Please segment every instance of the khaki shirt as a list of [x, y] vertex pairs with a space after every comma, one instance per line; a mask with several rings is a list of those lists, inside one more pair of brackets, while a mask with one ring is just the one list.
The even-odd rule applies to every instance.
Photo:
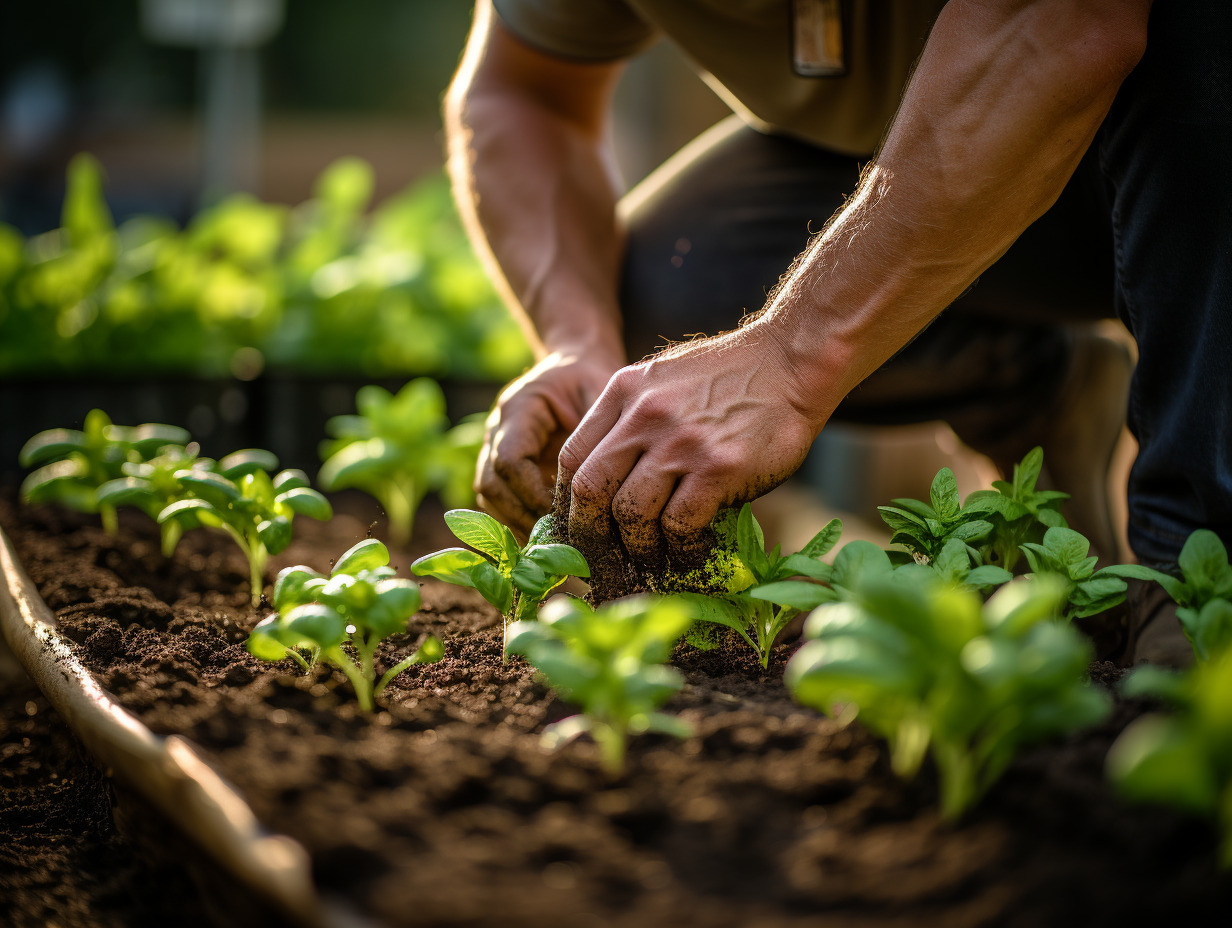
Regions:
[[608, 61], [628, 57], [651, 45], [661, 34], [674, 42], [707, 82], [746, 121], [764, 131], [782, 132], [845, 154], [868, 155], [875, 150], [895, 112], [904, 87], [931, 26], [945, 0], [842, 0], [842, 42], [845, 73], [840, 76], [801, 76], [793, 65], [793, 5], [813, 0], [494, 0], [495, 9], [506, 27], [525, 42], [545, 52], [580, 61]]

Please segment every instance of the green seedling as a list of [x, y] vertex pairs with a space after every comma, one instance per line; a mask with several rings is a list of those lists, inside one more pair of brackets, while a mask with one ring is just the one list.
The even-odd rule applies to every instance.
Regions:
[[599, 746], [604, 767], [615, 776], [623, 769], [629, 734], [659, 732], [685, 738], [692, 733], [692, 727], [678, 718], [656, 711], [684, 682], [679, 672], [665, 665], [673, 646], [692, 620], [688, 607], [677, 600], [638, 596], [612, 601], [595, 610], [574, 597], [559, 596], [542, 608], [539, 622], [519, 621], [509, 627], [508, 650], [526, 657], [564, 699], [580, 706], [582, 712], [546, 727], [544, 743], [554, 749], [587, 732]]
[[412, 573], [475, 589], [502, 614], [506, 646], [510, 622], [534, 619], [540, 602], [569, 576], [589, 578], [589, 568], [582, 554], [570, 545], [546, 542], [543, 520], [536, 525], [526, 546], [521, 548], [509, 529], [488, 514], [466, 509], [454, 509], [445, 514], [446, 523], [455, 536], [475, 550], [452, 547], [421, 557], [412, 564]]
[[1232, 647], [1232, 571], [1225, 546], [1215, 533], [1207, 529], [1199, 529], [1190, 534], [1178, 558], [1179, 577], [1141, 566], [1132, 566], [1133, 572], [1124, 575], [1158, 582], [1178, 605], [1177, 616], [1198, 660], [1205, 661]]
[[1022, 549], [1035, 576], [1046, 575], [1060, 578], [1065, 595], [1064, 618], [1075, 619], [1102, 613], [1124, 601], [1127, 588], [1125, 578], [1134, 577], [1145, 578], [1148, 570], [1137, 565], [1114, 565], [1095, 572], [1097, 557], [1089, 555], [1089, 541], [1077, 531], [1063, 527], [1052, 527], [1046, 531], [1040, 544], [1029, 542], [1023, 544]]
[[[147, 461], [128, 461], [121, 465], [121, 471], [125, 476], [106, 482], [97, 489], [97, 499], [100, 506], [118, 507], [124, 505], [133, 505], [155, 520], [164, 509], [187, 495], [185, 484], [175, 475], [184, 470], [197, 474], [213, 472], [215, 463], [212, 459], [199, 457], [199, 446], [194, 442], [185, 446], [173, 445], [165, 446], [161, 453]], [[186, 515], [180, 520], [169, 520], [161, 523], [161, 552], [166, 557], [171, 557], [188, 520]]]
[[[777, 545], [773, 551], [766, 552], [763, 532], [749, 505], [745, 504], [739, 512], [736, 535], [738, 557], [750, 576], [751, 584], [743, 590], [715, 594], [681, 593], [699, 620], [732, 629], [755, 651], [763, 668], [768, 667], [771, 652], [781, 632], [795, 616], [835, 599], [837, 595], [827, 584], [833, 579], [833, 568], [819, 559], [833, 548], [841, 533], [841, 521], [833, 519], [798, 552], [784, 556]], [[705, 636], [691, 636], [690, 643], [706, 645]]]
[[[277, 612], [256, 625], [247, 642], [249, 652], [266, 661], [292, 657], [307, 670], [312, 666], [299, 652], [308, 649], [314, 662], [319, 658], [340, 668], [350, 681], [363, 711], [372, 711], [375, 700], [391, 680], [413, 665], [437, 661], [444, 655], [441, 641], [429, 635], [411, 655], [393, 665], [377, 680], [374, 656], [379, 643], [390, 635], [406, 631], [410, 617], [421, 607], [421, 597], [415, 582], [394, 577], [387, 548], [376, 539], [365, 539], [341, 555], [328, 578], [303, 565], [284, 568], [278, 575], [273, 596]], [[342, 646], [348, 641], [359, 659], [353, 659]]]
[[1131, 800], [1169, 805], [1216, 820], [1222, 835], [1220, 862], [1224, 868], [1232, 868], [1232, 650], [1225, 649], [1182, 674], [1151, 666], [1140, 667], [1123, 683], [1123, 692], [1130, 696], [1149, 696], [1173, 705], [1172, 714], [1154, 713], [1140, 717], [1128, 726], [1109, 750], [1107, 772], [1122, 794]]
[[932, 572], [951, 586], [969, 588], [986, 595], [994, 588], [1011, 580], [1013, 576], [1009, 571], [995, 565], [981, 564], [969, 545], [959, 538], [950, 538], [945, 544], [930, 565], [908, 564], [898, 567], [900, 571], [922, 570]]
[[335, 416], [326, 423], [326, 431], [334, 438], [321, 444], [323, 464], [318, 476], [319, 485], [328, 492], [355, 486], [378, 499], [388, 515], [391, 541], [399, 546], [410, 542], [415, 515], [426, 493], [440, 490], [448, 506], [461, 506], [473, 503], [472, 479], [483, 432], [482, 416], [471, 417], [450, 429], [443, 391], [433, 379], [420, 377], [407, 383], [396, 396], [373, 384], [360, 389], [356, 397], [357, 415]]
[[283, 470], [271, 478], [268, 473], [277, 469], [277, 458], [269, 452], [259, 449], [247, 449], [224, 457], [218, 463], [216, 472], [191, 468], [175, 471], [172, 477], [180, 482], [187, 497], [167, 505], [156, 517], [160, 524], [175, 520], [187, 529], [203, 526], [221, 529], [231, 536], [249, 562], [253, 606], [259, 604], [262, 593], [264, 568], [269, 555], [281, 552], [291, 540], [293, 518], [298, 513], [321, 521], [332, 518], [332, 508], [324, 496], [309, 487], [306, 475], [297, 469]]
[[98, 500], [97, 490], [110, 480], [122, 477], [124, 464], [143, 461], [158, 454], [167, 446], [182, 446], [189, 443], [190, 437], [186, 431], [174, 426], [152, 423], [129, 427], [114, 425], [104, 411], [94, 408], [86, 415], [82, 430], [59, 428], [40, 432], [27, 441], [19, 453], [20, 466], [37, 468], [24, 479], [21, 489], [23, 500], [32, 503], [53, 502], [83, 512], [98, 512], [105, 530], [114, 535], [117, 529], [116, 503]]
[[859, 578], [851, 600], [823, 606], [810, 616], [804, 632], [810, 640], [789, 662], [784, 680], [799, 701], [839, 718], [857, 718], [888, 742], [893, 769], [902, 777], [913, 777], [929, 752], [939, 771], [942, 815], [955, 820], [992, 786], [1021, 746], [1095, 723], [1109, 710], [1107, 696], [1084, 681], [1091, 648], [1074, 628], [1057, 621], [1064, 591], [1058, 581], [1042, 578], [1005, 584], [985, 605], [977, 592], [954, 587], [922, 571], [877, 571]]
[[949, 467], [940, 469], [930, 487], [930, 505], [914, 499], [894, 499], [891, 505], [878, 507], [882, 519], [893, 532], [890, 544], [901, 544], [910, 551], [917, 561], [931, 563], [951, 539], [957, 539], [971, 547], [972, 555], [981, 563], [980, 555], [973, 546], [987, 537], [994, 527], [982, 517], [984, 511], [967, 509], [960, 502], [956, 479]]
[[981, 546], [986, 560], [1010, 571], [1014, 570], [1021, 557], [1020, 546], [1027, 542], [1042, 543], [1044, 532], [1053, 527], [1068, 527], [1058, 508], [1070, 496], [1062, 491], [1036, 489], [1043, 462], [1043, 450], [1037, 445], [1014, 468], [1012, 481], [996, 480], [991, 490], [976, 490], [965, 499], [964, 512], [978, 513], [994, 527]]

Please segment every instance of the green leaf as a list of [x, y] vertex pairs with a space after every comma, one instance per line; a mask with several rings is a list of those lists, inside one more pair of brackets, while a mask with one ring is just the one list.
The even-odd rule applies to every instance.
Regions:
[[545, 595], [549, 582], [544, 570], [534, 561], [523, 557], [514, 567], [510, 574], [510, 579], [515, 588], [527, 594], [540, 598]]
[[1203, 748], [1177, 721], [1157, 715], [1139, 718], [1124, 731], [1110, 750], [1107, 763], [1109, 774], [1123, 794], [1132, 800], [1166, 802], [1203, 814], [1213, 813], [1218, 805], [1220, 789]]
[[833, 583], [847, 590], [854, 590], [860, 583], [876, 577], [888, 574], [894, 569], [886, 552], [872, 542], [857, 540], [849, 543], [840, 549], [834, 560]]
[[[188, 499], [174, 502], [163, 509], [155, 519], [159, 524], [172, 520], [183, 521], [198, 518], [204, 513], [221, 519], [220, 513], [208, 501], [201, 499]], [[191, 527], [193, 523], [186, 521], [186, 527]]]
[[327, 521], [332, 518], [333, 513], [331, 505], [322, 494], [308, 487], [296, 487], [282, 493], [276, 497], [276, 502], [284, 504], [289, 507], [296, 513], [318, 520]]
[[312, 601], [315, 596], [315, 590], [305, 590], [305, 584], [312, 580], [324, 580], [323, 575], [304, 565], [295, 565], [283, 569], [278, 573], [273, 590], [273, 604], [280, 612], [297, 605]]
[[747, 593], [750, 597], [801, 611], [809, 611], [827, 602], [834, 602], [838, 595], [828, 587], [809, 582], [788, 580], [770, 583], [751, 588]]
[[260, 659], [270, 661], [275, 661], [287, 658], [287, 646], [283, 644], [279, 638], [280, 629], [277, 616], [270, 616], [258, 624], [251, 632], [245, 644], [247, 651]]
[[482, 563], [488, 563], [487, 559], [477, 552], [466, 548], [454, 547], [423, 556], [412, 563], [411, 572], [417, 576], [428, 576], [461, 586], [474, 587], [470, 569]]
[[732, 629], [746, 636], [746, 630], [750, 622], [750, 611], [739, 605], [739, 601], [727, 596], [712, 596], [698, 593], [686, 592], [674, 594], [673, 598], [683, 603], [695, 621], [718, 624]]
[[336, 610], [324, 604], [312, 603], [296, 606], [282, 617], [281, 625], [288, 633], [305, 642], [309, 642], [325, 650], [336, 647], [346, 639], [346, 622]]
[[1196, 589], [1205, 592], [1213, 591], [1217, 583], [1229, 569], [1228, 553], [1222, 542], [1214, 532], [1207, 529], [1199, 529], [1190, 534], [1183, 547], [1178, 560], [1178, 564], [1187, 582]]
[[383, 566], [389, 564], [389, 552], [385, 545], [376, 539], [367, 538], [354, 545], [341, 555], [335, 564], [330, 576], [336, 576], [340, 574], [356, 574], [361, 571]]
[[508, 614], [512, 608], [513, 587], [511, 581], [500, 572], [491, 562], [485, 560], [468, 569], [472, 584], [488, 602], [495, 606], [503, 614]]
[[59, 460], [73, 452], [83, 450], [85, 446], [85, 437], [82, 431], [61, 428], [56, 428], [37, 433], [24, 444], [19, 454], [19, 465], [24, 468], [31, 468], [49, 461]]
[[1014, 466], [1014, 496], [1019, 499], [1023, 499], [1028, 494], [1034, 491], [1042, 468], [1043, 460], [1043, 452], [1042, 447], [1036, 446], [1027, 453], [1019, 464]]
[[310, 487], [310, 481], [307, 475], [303, 470], [295, 468], [289, 468], [281, 471], [272, 479], [273, 488], [280, 494], [299, 487]]
[[982, 565], [972, 569], [967, 575], [964, 581], [967, 585], [982, 590], [1006, 583], [1013, 579], [1013, 573], [994, 565]]
[[524, 557], [539, 565], [546, 573], [559, 576], [575, 576], [587, 579], [590, 575], [588, 564], [580, 551], [566, 544], [535, 544], [529, 546], [523, 553]]
[[101, 505], [119, 506], [124, 505], [147, 505], [155, 500], [152, 485], [149, 480], [138, 477], [126, 477], [109, 481], [99, 486], [96, 492], [96, 500]]
[[958, 516], [961, 506], [956, 479], [951, 469], [943, 466], [937, 473], [930, 488], [930, 502], [939, 519], [944, 523], [953, 522]]
[[196, 469], [184, 469], [175, 472], [173, 477], [183, 485], [185, 492], [214, 505], [217, 509], [224, 510], [231, 504], [240, 499], [241, 493], [236, 484], [220, 474]]
[[273, 453], [263, 449], [244, 449], [229, 454], [218, 461], [219, 472], [225, 477], [231, 480], [237, 480], [241, 477], [251, 474], [258, 470], [262, 470], [269, 474], [278, 470], [278, 458]]
[[842, 531], [842, 523], [840, 519], [833, 519], [820, 531], [800, 550], [799, 554], [812, 559], [818, 558], [829, 552], [840, 538]]
[[265, 520], [259, 523], [257, 529], [257, 534], [261, 542], [270, 554], [277, 554], [286, 548], [292, 537], [292, 526], [289, 520], [281, 516], [275, 516], [274, 518]]
[[751, 506], [746, 503], [741, 508], [737, 523], [737, 550], [740, 558], [758, 580], [765, 578], [769, 565], [765, 550], [764, 534], [752, 511]]
[[833, 573], [833, 568], [827, 564], [803, 553], [796, 553], [788, 556], [781, 561], [775, 573], [776, 579], [785, 579], [795, 576], [803, 576], [823, 582], [829, 582]]
[[510, 544], [515, 552], [520, 549], [510, 531], [493, 517], [481, 512], [465, 509], [456, 509], [446, 512], [444, 517], [447, 525], [458, 539], [498, 561], [509, 559]]
[[1088, 540], [1078, 532], [1067, 528], [1054, 527], [1048, 529], [1043, 538], [1043, 546], [1058, 562], [1064, 565], [1076, 564], [1087, 557], [1090, 545]]

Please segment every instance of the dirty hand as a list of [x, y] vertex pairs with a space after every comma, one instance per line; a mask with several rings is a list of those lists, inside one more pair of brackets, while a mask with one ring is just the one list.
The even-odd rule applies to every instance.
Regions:
[[556, 477], [557, 457], [564, 440], [573, 431], [604, 388], [611, 374], [621, 366], [623, 359], [554, 351], [503, 390], [487, 419], [483, 445], [479, 454], [475, 485], [479, 505], [517, 531], [527, 535], [537, 519], [551, 508]]
[[558, 493], [569, 492], [569, 539], [586, 554], [600, 558], [612, 550], [617, 532], [634, 561], [650, 562], [666, 553], [689, 553], [720, 507], [749, 500], [771, 490], [797, 469], [831, 411], [803, 386], [806, 379], [793, 368], [773, 326], [755, 323], [725, 335], [686, 343], [617, 372], [561, 451]]

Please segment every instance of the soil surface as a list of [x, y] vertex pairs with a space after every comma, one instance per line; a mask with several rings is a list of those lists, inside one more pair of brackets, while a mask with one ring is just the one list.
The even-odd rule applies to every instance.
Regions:
[[[361, 713], [342, 674], [324, 666], [305, 676], [292, 662], [264, 663], [248, 655], [241, 642], [263, 613], [247, 605], [245, 563], [226, 538], [203, 531], [187, 533], [171, 563], [160, 558], [155, 527], [138, 514], [122, 513], [119, 537], [108, 538], [89, 516], [15, 506], [10, 496], [0, 501], [0, 522], [66, 633], [103, 685], [157, 733], [186, 733], [245, 796], [263, 822], [308, 847], [319, 886], [389, 925], [515, 926], [1011, 926], [1171, 924], [1226, 911], [1232, 900], [1232, 880], [1215, 869], [1215, 835], [1206, 825], [1165, 811], [1121, 804], [1103, 781], [1103, 759], [1113, 738], [1144, 707], [1120, 701], [1112, 719], [1094, 731], [1025, 753], [965, 822], [947, 825], [935, 812], [936, 787], [928, 771], [911, 784], [893, 777], [883, 747], [856, 725], [847, 728], [793, 703], [780, 682], [788, 644], [764, 673], [746, 648], [676, 652], [689, 684], [667, 707], [697, 726], [694, 738], [646, 737], [633, 741], [626, 774], [610, 779], [588, 741], [549, 755], [538, 744], [543, 725], [569, 714], [520, 658], [501, 663], [499, 617], [474, 593], [430, 580], [423, 585], [425, 609], [381, 650], [378, 671], [396, 660], [429, 631], [445, 639], [446, 659], [409, 670], [390, 685], [372, 716]], [[166, 884], [171, 877], [113, 834], [104, 779], [77, 761], [71, 742], [37, 694], [7, 693], [0, 740], [0, 905], [9, 905], [9, 924], [142, 924], [154, 917], [131, 888]], [[377, 519], [376, 503], [345, 495], [331, 524], [298, 520], [294, 544], [269, 567], [302, 562], [323, 571]], [[412, 550], [395, 552], [393, 563], [405, 577], [412, 556], [449, 543], [438, 513], [422, 512]], [[87, 914], [54, 922], [47, 915], [75, 907]], [[95, 857], [115, 857], [106, 873], [90, 868]], [[1115, 670], [1098, 666], [1097, 680], [1115, 680]]]

